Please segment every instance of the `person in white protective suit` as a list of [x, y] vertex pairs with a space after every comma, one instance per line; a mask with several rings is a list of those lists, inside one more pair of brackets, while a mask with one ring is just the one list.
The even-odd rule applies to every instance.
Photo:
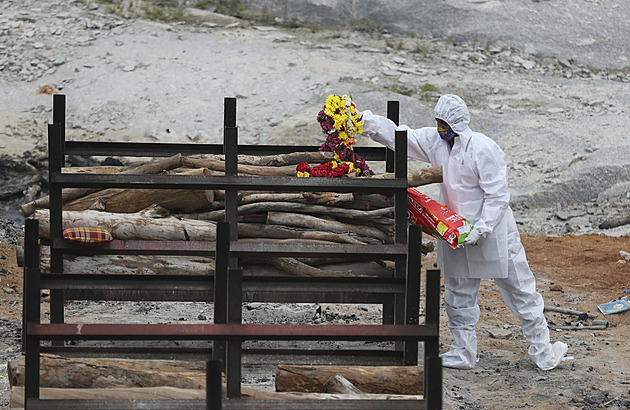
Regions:
[[448, 318], [448, 326], [454, 338], [450, 351], [441, 354], [443, 366], [460, 369], [472, 369], [477, 361], [477, 340], [475, 328], [480, 316], [478, 301], [481, 278], [494, 278], [506, 304], [521, 321], [523, 334], [530, 345], [528, 353], [536, 365], [543, 370], [551, 370], [565, 358], [568, 348], [562, 341], [551, 344], [546, 319], [543, 314], [544, 300], [536, 290], [535, 278], [529, 267], [512, 211], [509, 205], [510, 195], [508, 189], [507, 170], [502, 149], [490, 138], [469, 128], [470, 116], [465, 102], [459, 96], [446, 94], [440, 97], [435, 107], [436, 127], [412, 129], [404, 125], [400, 127], [385, 117], [375, 115], [370, 111], [363, 111], [364, 134], [394, 150], [395, 130], [408, 130], [408, 157], [443, 167], [443, 181], [440, 185], [440, 201], [472, 223], [474, 227], [461, 247], [453, 250], [445, 241], [438, 241], [438, 263], [443, 272], [445, 289], [444, 302]]

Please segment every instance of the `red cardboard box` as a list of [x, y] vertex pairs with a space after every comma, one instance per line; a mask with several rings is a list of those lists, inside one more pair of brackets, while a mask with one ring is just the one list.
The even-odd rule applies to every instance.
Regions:
[[408, 220], [410, 224], [422, 226], [424, 232], [438, 239], [444, 240], [454, 249], [461, 245], [473, 227], [466, 219], [449, 209], [448, 206], [441, 204], [414, 188], [408, 188]]

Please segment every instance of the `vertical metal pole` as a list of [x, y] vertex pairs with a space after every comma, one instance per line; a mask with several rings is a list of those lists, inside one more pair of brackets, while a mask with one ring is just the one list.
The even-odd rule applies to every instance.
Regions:
[[25, 407], [30, 398], [39, 398], [40, 349], [40, 343], [38, 338], [29, 335], [27, 331], [28, 323], [39, 323], [41, 315], [40, 308], [40, 280], [39, 257], [39, 221], [34, 219], [26, 219], [25, 224], [24, 267], [23, 326], [23, 348], [25, 352]]
[[[397, 125], [399, 125], [399, 101], [387, 101], [387, 118], [393, 121]], [[386, 147], [386, 172], [390, 173], [394, 173], [394, 164], [395, 162], [394, 151]]]
[[53, 119], [52, 124], [60, 124], [65, 126], [66, 101], [66, 96], [63, 94], [53, 94]]
[[[408, 225], [407, 216], [407, 193], [406, 189], [401, 189], [400, 192], [396, 192], [395, 197], [395, 229], [396, 243], [403, 244], [407, 242], [407, 229]], [[395, 165], [395, 178], [407, 180], [407, 140], [408, 138], [407, 131], [396, 131], [395, 138], [395, 152], [396, 156]]]
[[[224, 134], [225, 166], [225, 174], [228, 176], [236, 176], [238, 171], [238, 129], [235, 127], [224, 127]], [[230, 239], [235, 241], [238, 237], [237, 233], [238, 205], [238, 194], [237, 187], [228, 187], [225, 192], [225, 221], [230, 223]]]
[[[50, 249], [50, 254], [51, 273], [63, 273], [63, 255], [55, 249], [54, 244], [56, 239], [58, 240], [62, 238], [63, 223], [62, 208], [62, 187], [58, 183], [54, 182], [55, 174], [60, 174], [64, 163], [63, 148], [65, 144], [65, 138], [63, 124], [49, 124], [48, 129], [49, 173], [50, 233], [51, 246]], [[51, 323], [64, 323], [64, 297], [63, 290], [51, 290], [50, 295], [50, 317]], [[63, 344], [63, 342], [54, 342], [55, 345]]]
[[[395, 321], [396, 312], [395, 307], [395, 300], [394, 303], [384, 303], [382, 307], [383, 311], [383, 324], [393, 324]], [[387, 101], [387, 118], [391, 120], [398, 125], [399, 123], [399, 101]], [[395, 169], [395, 158], [394, 151], [386, 147], [386, 173], [394, 173]]]
[[[223, 150], [225, 154], [225, 175], [234, 176], [238, 174], [238, 129], [236, 126], [236, 98], [225, 98], [225, 110], [223, 114], [223, 120], [225, 124], [223, 128]], [[225, 221], [230, 224], [230, 241], [238, 241], [238, 186], [230, 187], [225, 190]], [[230, 258], [230, 268], [238, 268], [238, 262], [236, 258]]]
[[425, 356], [438, 356], [439, 352], [439, 326], [440, 304], [440, 269], [427, 269], [426, 274], [426, 283], [425, 287], [426, 291], [425, 312], [425, 324], [435, 328], [436, 335], [434, 340], [425, 342]]
[[[227, 345], [227, 364], [226, 368], [227, 398], [241, 398], [241, 386], [242, 342], [241, 340], [228, 340]], [[242, 324], [242, 286], [243, 282], [242, 269], [234, 269], [230, 268], [228, 276], [228, 324]]]
[[[408, 226], [407, 209], [407, 192], [406, 187], [396, 191], [394, 195], [395, 223], [395, 240], [396, 244], [407, 244], [407, 230]], [[407, 181], [407, 131], [395, 131], [395, 179]], [[395, 298], [395, 323], [401, 324], [404, 323], [404, 295], [397, 294]], [[399, 277], [405, 277], [406, 273], [406, 260], [400, 259], [395, 262], [395, 275]]]
[[[218, 222], [217, 227], [215, 261], [214, 290], [214, 324], [223, 324], [227, 323], [228, 265], [230, 243], [229, 239], [230, 231], [229, 223], [225, 222]], [[214, 340], [212, 354], [213, 360], [220, 362], [221, 370], [225, 371], [226, 355], [226, 344], [225, 340]]]
[[[224, 105], [224, 143], [225, 165], [225, 174], [231, 176], [237, 175], [238, 171], [238, 129], [236, 126], [236, 98], [225, 98]], [[238, 225], [237, 227], [238, 212], [237, 187], [231, 187], [225, 191], [225, 221], [230, 223], [230, 240], [235, 241], [238, 239]], [[230, 261], [230, 267], [236, 268], [238, 264], [234, 261]]]
[[435, 329], [435, 335], [429, 340], [425, 341], [425, 351], [424, 394], [427, 404], [427, 409], [442, 409], [442, 394], [443, 376], [442, 361], [439, 355], [439, 327], [440, 305], [440, 282], [441, 278], [439, 269], [427, 269], [425, 287], [426, 292], [425, 317], [425, 325], [429, 325]]
[[[407, 260], [405, 306], [405, 325], [419, 325], [419, 320], [420, 281], [421, 271], [421, 256], [422, 230], [420, 226], [409, 226], [409, 233]], [[418, 340], [412, 340], [404, 342], [403, 365], [418, 365]]]
[[427, 406], [425, 407], [429, 410], [441, 410], [443, 403], [443, 396], [442, 392], [443, 376], [442, 361], [439, 356], [427, 356], [425, 359], [425, 369], [424, 376], [425, 380], [424, 385], [424, 396]]
[[[236, 98], [224, 98], [224, 138], [225, 172], [226, 176], [234, 176], [238, 174], [238, 130], [236, 126]], [[238, 258], [229, 256], [228, 260], [226, 317], [228, 323], [240, 323], [242, 290], [242, 272], [238, 267]], [[241, 346], [240, 341], [230, 341], [226, 344], [226, 371], [227, 393], [228, 398], [240, 398]], [[230, 241], [238, 241], [238, 194], [237, 187], [228, 187], [225, 192], [225, 220], [229, 225]]]
[[[53, 119], [52, 124], [60, 124], [65, 134], [65, 128], [66, 106], [66, 96], [63, 94], [53, 94]], [[62, 146], [62, 150], [61, 152], [63, 157], [65, 154], [65, 146]]]
[[222, 410], [222, 391], [221, 368], [221, 364], [219, 361], [211, 360], [206, 362], [206, 410]]

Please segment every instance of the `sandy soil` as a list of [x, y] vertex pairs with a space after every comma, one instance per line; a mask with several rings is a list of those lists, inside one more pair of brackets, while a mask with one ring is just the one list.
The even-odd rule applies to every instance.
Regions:
[[[523, 236], [531, 267], [538, 278], [538, 287], [547, 305], [573, 309], [596, 314], [611, 324], [607, 330], [560, 330], [552, 332], [552, 339], [565, 341], [574, 360], [564, 362], [556, 369], [546, 372], [538, 370], [526, 354], [527, 347], [517, 320], [504, 305], [492, 280], [482, 281], [481, 301], [482, 313], [478, 328], [480, 361], [472, 371], [444, 369], [444, 407], [448, 409], [491, 409], [523, 407], [545, 409], [586, 409], [597, 408], [624, 409], [630, 407], [630, 344], [627, 339], [630, 326], [630, 312], [603, 316], [596, 305], [622, 297], [624, 289], [630, 288], [630, 263], [620, 257], [619, 250], [630, 249], [630, 237], [609, 237], [597, 235], [569, 236], [560, 237]], [[14, 360], [19, 353], [19, 325], [21, 314], [22, 273], [16, 262], [14, 246], [0, 243], [0, 262], [2, 290], [0, 294], [0, 326], [2, 330], [0, 353], [3, 361]], [[318, 305], [296, 306], [276, 306], [272, 309], [263, 309], [258, 304], [250, 310], [262, 317], [281, 316], [298, 320], [312, 320]], [[210, 319], [212, 312], [209, 306], [186, 306], [182, 309], [171, 306], [160, 312], [153, 303], [146, 309], [161, 316], [194, 321], [203, 313]], [[321, 306], [331, 317], [346, 318], [356, 314], [356, 321], [378, 321], [378, 311], [338, 305]], [[273, 365], [267, 365], [248, 372], [248, 367], [244, 368], [245, 383], [273, 390]], [[96, 314], [114, 314], [111, 305], [88, 306], [83, 303], [67, 307], [70, 320], [88, 320]], [[546, 312], [550, 327], [590, 325], [590, 320], [582, 321], [575, 316]], [[447, 316], [441, 311], [442, 350], [450, 344], [451, 337], [445, 325]], [[9, 392], [3, 368], [0, 403], [8, 404]], [[491, 337], [498, 330], [507, 331], [505, 336]], [[434, 253], [427, 255], [426, 262], [431, 265]], [[135, 306], [128, 319], [137, 311], [143, 307]], [[43, 299], [43, 312], [48, 309]]]

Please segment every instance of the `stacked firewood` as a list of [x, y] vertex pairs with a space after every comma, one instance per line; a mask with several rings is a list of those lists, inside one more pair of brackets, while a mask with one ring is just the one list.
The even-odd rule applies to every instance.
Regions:
[[[372, 244], [394, 242], [394, 198], [386, 195], [326, 192], [286, 192], [238, 191], [238, 241], [304, 241], [324, 243]], [[63, 190], [63, 227], [78, 226], [97, 226], [109, 230], [115, 239], [130, 240], [208, 241], [216, 239], [216, 222], [225, 219], [225, 192], [220, 190], [102, 189], [67, 188]], [[157, 274], [164, 272], [187, 274], [205, 274], [214, 272], [212, 259], [184, 257], [125, 257], [124, 262], [119, 258], [104, 255], [92, 257], [67, 256], [63, 266], [66, 273], [95, 272], [105, 266], [118, 272]], [[245, 272], [310, 276], [317, 275], [388, 274], [391, 264], [344, 261], [344, 266], [339, 265], [340, 261], [285, 258], [260, 259], [243, 261]], [[127, 167], [73, 167], [63, 169], [64, 173], [176, 174], [183, 175], [222, 175], [226, 169], [223, 155], [202, 154], [187, 156], [179, 155]], [[273, 176], [295, 176], [297, 163], [306, 162], [313, 164], [324, 163], [333, 160], [331, 152], [297, 152], [270, 156], [238, 156], [238, 173], [242, 175]], [[49, 198], [45, 197], [22, 205], [22, 213], [40, 220], [40, 236], [44, 241], [50, 237], [49, 224]], [[409, 172], [408, 182], [411, 187], [442, 181], [441, 167]], [[49, 269], [49, 248], [43, 246], [42, 267], [45, 272]], [[376, 175], [362, 178], [388, 178], [392, 175]], [[425, 253], [431, 249], [430, 243], [422, 246]]]
[[[126, 359], [116, 358], [73, 358], [43, 354], [41, 360], [41, 383], [40, 398], [46, 399], [204, 399], [206, 386], [205, 363], [191, 361]], [[243, 399], [324, 399], [421, 400], [423, 396], [423, 368], [416, 366], [370, 366], [296, 365], [278, 364], [275, 373], [275, 392], [243, 385], [241, 389]], [[9, 381], [11, 385], [11, 408], [22, 408], [25, 378], [24, 369], [24, 356], [17, 361], [9, 362], [7, 366]], [[225, 383], [223, 383], [223, 393], [225, 398]]]

